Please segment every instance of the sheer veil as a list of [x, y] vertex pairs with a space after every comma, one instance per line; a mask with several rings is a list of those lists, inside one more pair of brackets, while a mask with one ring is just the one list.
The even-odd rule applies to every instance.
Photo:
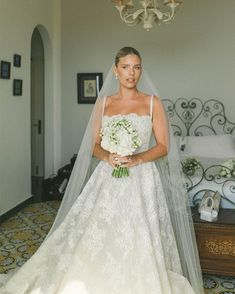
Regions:
[[[180, 257], [183, 274], [190, 282], [196, 294], [203, 293], [202, 278], [195, 236], [188, 198], [186, 191], [183, 187], [183, 176], [181, 172], [181, 168], [177, 146], [170, 125], [169, 128], [169, 148], [167, 157], [157, 160], [156, 164], [160, 172], [162, 182], [174, 230]], [[63, 221], [84, 187], [92, 172], [96, 161], [92, 156], [95, 140], [98, 135], [102, 121], [103, 109], [103, 101], [104, 97], [114, 94], [118, 88], [118, 83], [114, 76], [112, 66], [104, 82], [103, 86], [99, 94], [95, 104], [81, 144], [73, 170], [62, 202], [54, 223], [48, 235], [49, 236], [54, 232]], [[157, 91], [147, 73], [143, 70], [141, 78], [138, 85], [138, 90], [152, 95], [159, 96]]]

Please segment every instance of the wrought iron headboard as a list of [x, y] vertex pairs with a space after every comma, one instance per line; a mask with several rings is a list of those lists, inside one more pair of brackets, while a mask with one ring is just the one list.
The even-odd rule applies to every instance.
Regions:
[[181, 136], [197, 135], [198, 136], [204, 135], [227, 134], [235, 134], [235, 123], [228, 120], [225, 113], [225, 109], [223, 103], [215, 99], [209, 99], [204, 102], [198, 98], [193, 98], [189, 99], [181, 97], [174, 101], [167, 99], [162, 99], [166, 111], [167, 111], [170, 122], [173, 129], [174, 135]]

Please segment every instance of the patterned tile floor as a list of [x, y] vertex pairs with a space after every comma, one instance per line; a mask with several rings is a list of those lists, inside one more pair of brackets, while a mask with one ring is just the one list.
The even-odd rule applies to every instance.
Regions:
[[[6, 273], [11, 270], [24, 264], [24, 263], [37, 249], [43, 241], [51, 226], [59, 206], [60, 202], [58, 201], [49, 201], [30, 205], [0, 225], [0, 273]], [[235, 293], [235, 277], [213, 276], [203, 274], [205, 294], [230, 294]]]
[[30, 205], [16, 214], [15, 216], [10, 218], [6, 221], [0, 224], [0, 273], [5, 273], [23, 264], [37, 249], [40, 245], [44, 239], [50, 228], [52, 224], [59, 206], [60, 202], [58, 201], [49, 201], [51, 202], [46, 202], [34, 204]]
[[208, 294], [230, 294], [235, 293], [235, 277], [221, 276], [211, 276], [204, 274], [203, 276], [205, 293]]

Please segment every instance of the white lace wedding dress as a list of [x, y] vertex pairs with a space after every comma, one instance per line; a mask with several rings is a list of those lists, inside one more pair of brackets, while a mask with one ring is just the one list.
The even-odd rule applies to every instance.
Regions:
[[[41, 294], [53, 294], [58, 293], [75, 294], [190, 294], [194, 293], [189, 283], [181, 274], [181, 267], [171, 223], [158, 171], [154, 163], [146, 163], [130, 168], [130, 177], [118, 178], [111, 177], [112, 167], [102, 161], [98, 165], [72, 208], [63, 222], [53, 234], [43, 243], [39, 249], [24, 266], [4, 282], [0, 289], [0, 294], [20, 294], [24, 293]], [[140, 116], [136, 114], [125, 115], [133, 124], [138, 131], [142, 141], [141, 151], [148, 149], [152, 128], [152, 121], [150, 115]], [[103, 116], [103, 123], [110, 121], [113, 117]]]

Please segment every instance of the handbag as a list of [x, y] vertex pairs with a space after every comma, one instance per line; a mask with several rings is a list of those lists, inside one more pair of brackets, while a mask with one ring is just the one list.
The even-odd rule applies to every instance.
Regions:
[[211, 222], [216, 221], [217, 221], [218, 217], [219, 210], [220, 206], [221, 196], [217, 190], [212, 196], [211, 193], [208, 191], [206, 191], [201, 200], [198, 211], [199, 211], [200, 215], [200, 219]]

